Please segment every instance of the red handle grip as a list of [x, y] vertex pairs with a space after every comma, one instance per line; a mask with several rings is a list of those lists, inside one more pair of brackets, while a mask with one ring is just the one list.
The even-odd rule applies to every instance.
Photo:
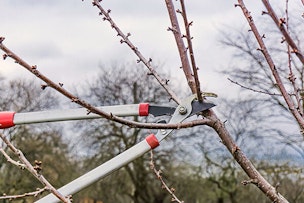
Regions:
[[13, 121], [14, 119], [15, 112], [0, 112], [0, 129], [10, 128], [11, 127], [15, 125]]
[[146, 140], [149, 145], [150, 145], [151, 149], [153, 149], [159, 146], [159, 142], [155, 135], [154, 134], [150, 134], [150, 135], [146, 137]]
[[139, 116], [148, 116], [149, 112], [149, 103], [140, 103], [139, 106]]

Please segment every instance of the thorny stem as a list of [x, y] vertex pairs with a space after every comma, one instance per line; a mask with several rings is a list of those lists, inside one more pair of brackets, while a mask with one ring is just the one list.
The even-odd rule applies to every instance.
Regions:
[[147, 60], [141, 53], [138, 49], [129, 39], [130, 34], [129, 32], [126, 36], [122, 31], [116, 24], [110, 15], [110, 10], [107, 10], [107, 11], [103, 8], [98, 0], [93, 0], [93, 5], [97, 7], [100, 11], [100, 15], [104, 15], [103, 19], [107, 21], [111, 24], [111, 26], [117, 33], [117, 35], [121, 37], [121, 43], [126, 43], [131, 49], [139, 58], [138, 62], [142, 62], [149, 70], [150, 72], [167, 92], [175, 102], [179, 104], [180, 102], [178, 98], [174, 92], [169, 88], [167, 80], [161, 78], [157, 73], [151, 64], [151, 59]]
[[256, 26], [250, 13], [245, 6], [242, 0], [238, 0], [238, 5], [235, 6], [240, 6], [243, 12], [244, 16], [245, 16], [258, 43], [260, 47], [259, 50], [261, 51], [265, 58], [271, 70], [280, 91], [289, 109], [296, 120], [302, 131], [304, 128], [304, 120], [301, 114], [295, 106], [284, 85], [279, 74], [271, 57], [268, 51], [266, 46], [263, 41], [263, 37], [260, 34]]
[[172, 0], [165, 0], [166, 4], [169, 15], [172, 28], [170, 29], [169, 30], [173, 32], [179, 53], [180, 59], [181, 57], [182, 68], [186, 77], [189, 86], [192, 92], [192, 93], [196, 93], [196, 90], [195, 83], [192, 71], [190, 65], [187, 55], [187, 51], [184, 43], [182, 39], [182, 37], [179, 25], [174, 7]]
[[189, 23], [187, 17], [185, 5], [184, 0], [180, 0], [182, 10], [181, 13], [182, 16], [184, 21], [184, 25], [186, 30], [186, 36], [189, 52], [192, 68], [195, 81], [196, 90], [198, 101], [202, 101], [203, 99], [201, 94], [200, 86], [200, 82], [198, 76], [198, 68], [196, 65], [193, 48], [192, 43], [192, 38], [190, 32], [190, 27], [192, 24], [192, 22]]
[[46, 87], [50, 87], [54, 89], [58, 92], [70, 99], [73, 102], [87, 109], [90, 113], [94, 113], [99, 115], [107, 119], [126, 125], [132, 128], [136, 128], [159, 129], [174, 129], [187, 128], [192, 127], [198, 125], [205, 125], [208, 119], [200, 119], [187, 122], [183, 123], [173, 124], [149, 123], [142, 123], [134, 121], [121, 118], [110, 113], [107, 113], [93, 106], [85, 101], [78, 98], [74, 95], [65, 89], [64, 89], [62, 85], [54, 82], [44, 75], [38, 71], [37, 66], [32, 66], [30, 65], [14, 53], [3, 44], [4, 37], [0, 37], [0, 47], [7, 55], [15, 60], [19, 64], [23, 67], [42, 80], [47, 84]]
[[161, 183], [162, 187], [163, 188], [170, 194], [172, 198], [171, 201], [173, 202], [184, 203], [184, 201], [179, 200], [175, 194], [174, 195], [175, 189], [173, 188], [169, 188], [169, 187], [166, 183], [162, 177], [161, 173], [163, 172], [161, 170], [157, 170], [155, 166], [153, 155], [153, 151], [151, 149], [150, 154], [150, 165], [151, 171], [152, 169], [154, 173], [158, 179]]
[[294, 41], [289, 34], [289, 33], [285, 27], [283, 22], [279, 19], [269, 3], [269, 1], [267, 0], [262, 0], [262, 1], [266, 8], [268, 13], [267, 14], [272, 18], [274, 22], [277, 26], [283, 35], [286, 41], [292, 49], [292, 52], [294, 52], [304, 66], [304, 56], [300, 49], [299, 49]]
[[66, 203], [71, 203], [71, 202], [69, 198], [65, 197], [54, 188], [43, 175], [38, 172], [27, 159], [22, 152], [18, 149], [1, 133], [0, 132], [0, 136], [3, 141], [10, 149], [14, 154], [18, 156], [19, 160], [23, 163], [26, 169], [35, 177], [52, 193], [59, 199], [63, 202]]

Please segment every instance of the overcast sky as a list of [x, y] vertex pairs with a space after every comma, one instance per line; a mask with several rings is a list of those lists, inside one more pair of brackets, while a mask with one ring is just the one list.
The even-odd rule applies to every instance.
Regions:
[[[37, 65], [41, 72], [57, 82], [62, 82], [68, 87], [73, 84], [77, 84], [95, 75], [100, 65], [110, 66], [112, 62], [135, 62], [137, 58], [125, 45], [121, 45], [118, 38], [107, 22], [103, 22], [98, 15], [98, 11], [89, 0], [50, 0], [0, 0], [0, 35], [6, 37], [4, 44], [32, 65]], [[225, 76], [217, 74], [218, 70], [228, 68], [231, 58], [231, 52], [219, 44], [218, 40], [221, 36], [220, 30], [226, 25], [237, 28], [245, 28], [247, 24], [240, 9], [234, 7], [235, 1], [211, 0], [207, 1], [197, 0], [186, 1], [189, 21], [195, 21], [191, 28], [197, 64], [200, 68], [199, 72], [202, 82], [202, 89], [228, 95], [227, 86], [231, 87]], [[164, 68], [171, 70], [176, 78], [182, 78], [182, 72], [179, 68], [180, 63], [172, 33], [166, 31], [170, 24], [164, 1], [146, 0], [106, 0], [101, 3], [107, 9], [112, 9], [111, 16], [118, 25], [125, 33], [129, 32], [133, 35], [129, 38], [139, 49], [146, 58], [152, 57], [153, 62], [164, 64]], [[22, 77], [34, 77], [13, 62], [0, 60], [0, 75], [7, 78]], [[247, 6], [254, 16], [260, 16], [263, 6], [260, 1], [248, 1]]]

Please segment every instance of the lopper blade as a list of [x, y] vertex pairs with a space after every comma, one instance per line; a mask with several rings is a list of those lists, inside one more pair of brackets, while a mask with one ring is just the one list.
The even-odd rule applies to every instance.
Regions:
[[207, 102], [200, 102], [196, 100], [195, 99], [192, 103], [192, 110], [190, 116], [198, 113], [209, 109], [217, 105], [215, 105], [215, 104]]
[[175, 112], [176, 108], [177, 107], [171, 107], [161, 106], [153, 105], [149, 105], [149, 114], [153, 115], [155, 117], [159, 116], [168, 115], [170, 116], [171, 115]]

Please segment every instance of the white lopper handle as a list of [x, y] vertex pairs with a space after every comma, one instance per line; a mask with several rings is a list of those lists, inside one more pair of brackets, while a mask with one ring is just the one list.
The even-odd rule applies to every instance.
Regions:
[[[61, 121], [70, 120], [75, 120], [88, 119], [101, 118], [101, 116], [93, 113], [88, 114], [87, 109], [83, 108], [77, 108], [79, 109], [58, 110], [42, 111], [38, 112], [20, 113], [15, 113], [13, 122], [15, 125], [22, 124], [38, 123], [47, 122]], [[96, 107], [99, 109], [108, 113], [111, 113], [117, 116], [131, 116], [135, 115], [146, 116], [148, 115], [148, 105], [145, 106], [143, 102], [143, 104], [120, 105], [114, 106], [110, 106]], [[142, 113], [143, 109], [147, 112]]]
[[[115, 171], [137, 158], [141, 156], [152, 149], [158, 146], [159, 144], [154, 134], [150, 134], [146, 139], [142, 141], [120, 154], [94, 169], [76, 179], [64, 186], [57, 190], [63, 195], [67, 196], [78, 192], [93, 183], [97, 181]], [[58, 198], [52, 194], [50, 194], [35, 202], [38, 203], [55, 203], [60, 202]]]

